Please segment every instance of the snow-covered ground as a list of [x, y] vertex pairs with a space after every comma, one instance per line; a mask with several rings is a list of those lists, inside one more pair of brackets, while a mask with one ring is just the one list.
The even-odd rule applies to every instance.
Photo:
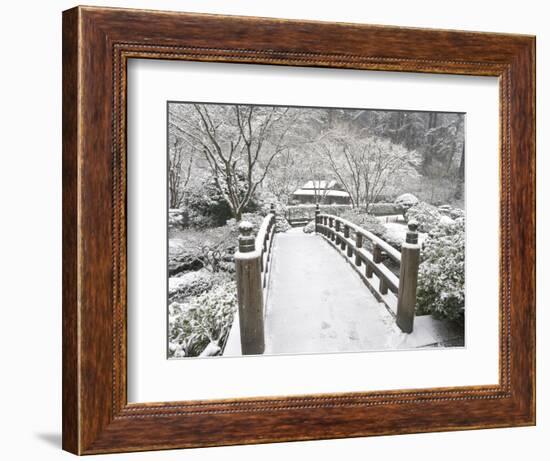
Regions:
[[[389, 237], [393, 240], [399, 241], [404, 243], [406, 239], [406, 234], [408, 229], [406, 223], [402, 222], [389, 222], [384, 224]], [[418, 232], [418, 240], [421, 245], [426, 238], [428, 234]]]

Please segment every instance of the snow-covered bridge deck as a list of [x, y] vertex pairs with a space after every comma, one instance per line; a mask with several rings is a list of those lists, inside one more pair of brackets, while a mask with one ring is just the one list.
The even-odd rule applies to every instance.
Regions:
[[265, 335], [265, 354], [343, 352], [392, 348], [391, 342], [401, 335], [394, 319], [383, 304], [377, 301], [355, 271], [351, 270], [344, 258], [319, 235], [303, 233], [301, 228], [275, 236], [266, 308]]

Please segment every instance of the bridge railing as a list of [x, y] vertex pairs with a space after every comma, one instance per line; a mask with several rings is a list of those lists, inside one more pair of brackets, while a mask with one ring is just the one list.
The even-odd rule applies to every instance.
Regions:
[[236, 274], [241, 351], [243, 355], [262, 354], [265, 348], [265, 335], [264, 328], [265, 306], [267, 291], [267, 284], [270, 267], [271, 252], [276, 220], [274, 205], [271, 205], [270, 213], [263, 219], [256, 236], [253, 235], [254, 227], [251, 223], [244, 221], [239, 224], [239, 248], [235, 255], [235, 264]]
[[[371, 292], [393, 312], [395, 307], [387, 296], [389, 291], [397, 296], [396, 322], [402, 331], [409, 333], [413, 330], [420, 251], [420, 247], [418, 243], [417, 224], [409, 221], [406, 241], [402, 246], [402, 250], [398, 251], [379, 237], [355, 224], [337, 216], [321, 213], [317, 209], [315, 220], [315, 229], [317, 233], [323, 236], [336, 248], [344, 254], [360, 273], [364, 265], [364, 279]], [[400, 267], [398, 278], [383, 262], [386, 257], [390, 259]], [[374, 274], [378, 280], [378, 287], [374, 281]]]
[[315, 212], [318, 207], [328, 213], [339, 213], [339, 211], [345, 211], [351, 209], [351, 205], [341, 204], [302, 204], [300, 205], [287, 205], [285, 213], [285, 217], [290, 225], [293, 227], [304, 226], [315, 219]]

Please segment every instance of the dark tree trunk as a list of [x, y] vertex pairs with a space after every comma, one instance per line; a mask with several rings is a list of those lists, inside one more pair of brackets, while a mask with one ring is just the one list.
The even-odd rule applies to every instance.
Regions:
[[[426, 147], [424, 150], [424, 155], [422, 167], [423, 172], [425, 175], [429, 175], [431, 166], [432, 166], [434, 153], [433, 149], [434, 147], [434, 138], [433, 134], [428, 134], [426, 141]], [[428, 120], [428, 130], [435, 128], [437, 125], [438, 113], [434, 112], [430, 112]]]
[[455, 194], [455, 198], [458, 199], [462, 198], [464, 194], [465, 169], [465, 141], [462, 144], [462, 151], [460, 164], [457, 177], [458, 177], [458, 181]]

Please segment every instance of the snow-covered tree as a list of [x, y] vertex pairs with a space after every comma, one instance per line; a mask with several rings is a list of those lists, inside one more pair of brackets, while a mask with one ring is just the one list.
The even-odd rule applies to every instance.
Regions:
[[[197, 151], [202, 154], [224, 198], [230, 206], [233, 216], [239, 220], [246, 206], [266, 176], [277, 156], [288, 149], [291, 137], [289, 132], [297, 115], [296, 109], [280, 107], [237, 105], [182, 104], [171, 107], [169, 119], [170, 126], [184, 141], [190, 150]], [[238, 185], [241, 178], [245, 179], [244, 194], [241, 194]]]
[[170, 139], [169, 155], [168, 182], [169, 206], [171, 209], [180, 208], [183, 203], [184, 199], [191, 176], [195, 152], [193, 148], [187, 150], [184, 141], [180, 137], [172, 135]]
[[417, 171], [420, 159], [415, 151], [411, 151], [386, 139], [367, 135], [360, 131], [355, 130], [348, 125], [341, 125], [322, 136], [315, 147], [327, 161], [333, 173], [349, 194], [353, 207], [363, 207], [368, 211], [371, 204], [376, 202], [386, 188], [401, 181], [406, 177], [414, 177], [418, 175]]

